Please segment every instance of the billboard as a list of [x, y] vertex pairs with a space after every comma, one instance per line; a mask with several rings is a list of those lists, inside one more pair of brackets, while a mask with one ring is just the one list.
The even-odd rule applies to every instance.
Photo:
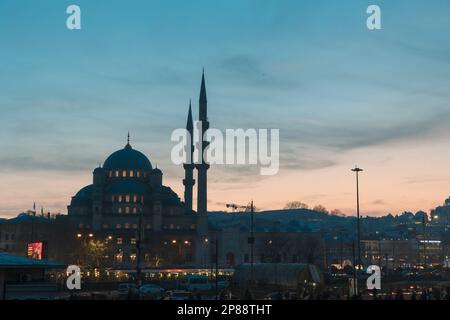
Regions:
[[32, 243], [28, 243], [27, 246], [27, 257], [30, 258], [34, 259], [41, 260], [45, 258], [45, 242], [34, 242]]

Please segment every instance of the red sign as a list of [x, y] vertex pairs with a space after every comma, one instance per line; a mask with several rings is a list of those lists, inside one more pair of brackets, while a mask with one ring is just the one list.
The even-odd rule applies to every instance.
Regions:
[[41, 260], [43, 259], [43, 255], [44, 243], [42, 242], [36, 242], [32, 243], [28, 243], [27, 248], [27, 257], [29, 258]]

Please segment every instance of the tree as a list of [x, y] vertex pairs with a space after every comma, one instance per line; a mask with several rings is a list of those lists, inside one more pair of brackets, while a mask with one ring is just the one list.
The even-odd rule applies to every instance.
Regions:
[[342, 211], [338, 209], [334, 209], [329, 213], [334, 216], [338, 216], [342, 217], [345, 215], [341, 212]]
[[111, 248], [106, 242], [98, 240], [91, 240], [86, 243], [86, 247], [85, 247], [87, 259], [89, 264], [94, 266], [95, 267], [100, 267], [105, 258], [111, 254]]
[[290, 201], [292, 202], [288, 202], [284, 207], [284, 209], [288, 210], [293, 209], [308, 209], [308, 205], [300, 201]]
[[320, 205], [316, 205], [313, 209], [315, 211], [323, 213], [328, 214], [328, 213], [327, 209], [323, 206], [319, 204]]

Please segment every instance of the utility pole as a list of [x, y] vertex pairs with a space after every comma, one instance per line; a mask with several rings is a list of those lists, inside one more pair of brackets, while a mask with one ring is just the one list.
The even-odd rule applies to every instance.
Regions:
[[359, 168], [356, 165], [355, 168], [350, 170], [356, 173], [356, 185], [357, 205], [357, 246], [358, 260], [356, 264], [358, 267], [359, 270], [361, 265], [362, 265], [361, 256], [360, 239], [361, 241], [360, 230], [360, 217], [359, 190], [359, 172], [363, 172], [363, 169]]

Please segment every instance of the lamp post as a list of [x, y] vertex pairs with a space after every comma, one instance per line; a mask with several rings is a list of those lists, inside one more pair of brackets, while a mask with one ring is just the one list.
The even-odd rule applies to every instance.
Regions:
[[356, 173], [356, 186], [357, 214], [357, 250], [358, 258], [357, 265], [361, 264], [362, 263], [361, 259], [360, 240], [361, 239], [360, 232], [360, 212], [359, 205], [360, 207], [359, 200], [359, 172], [363, 172], [363, 169], [359, 168], [356, 165], [355, 168], [350, 170]]
[[[362, 264], [361, 257], [360, 238], [361, 240], [360, 229], [360, 210], [359, 205], [360, 207], [359, 200], [359, 173], [363, 171], [363, 169], [362, 169], [357, 166], [354, 166], [356, 167], [350, 170], [355, 173], [356, 177], [356, 193], [357, 207], [356, 205], [357, 213], [357, 221], [356, 225], [357, 229], [357, 260], [354, 267], [355, 268], [354, 275], [354, 281], [356, 281], [356, 269], [357, 265], [359, 271]], [[357, 287], [356, 282], [355, 283], [355, 290]], [[356, 290], [355, 293], [356, 295]]]

